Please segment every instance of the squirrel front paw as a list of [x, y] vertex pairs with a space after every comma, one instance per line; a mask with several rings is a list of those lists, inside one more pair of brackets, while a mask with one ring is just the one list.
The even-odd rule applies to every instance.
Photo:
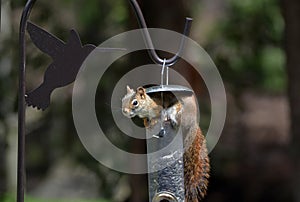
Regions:
[[158, 120], [157, 122], [157, 119], [154, 119], [144, 118], [144, 124], [145, 128], [153, 128], [154, 125], [157, 124]]
[[177, 112], [175, 113], [174, 111], [170, 113], [170, 110], [167, 114], [167, 121], [170, 121], [170, 123], [172, 127], [172, 128], [176, 129], [178, 128], [180, 124], [179, 119], [180, 121], [180, 116]]
[[174, 105], [166, 110], [166, 117], [167, 121], [170, 121], [170, 123], [172, 127], [172, 128], [176, 129], [178, 128], [180, 124], [181, 114], [181, 106], [179, 102], [178, 104]]
[[172, 128], [177, 128], [179, 126], [178, 121], [174, 118], [176, 117], [168, 117], [168, 119], [170, 122]]

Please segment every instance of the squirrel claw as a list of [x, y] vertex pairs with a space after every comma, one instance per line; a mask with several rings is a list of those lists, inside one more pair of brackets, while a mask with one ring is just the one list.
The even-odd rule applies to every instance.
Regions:
[[177, 128], [178, 124], [177, 120], [174, 119], [170, 119], [171, 127], [173, 128]]

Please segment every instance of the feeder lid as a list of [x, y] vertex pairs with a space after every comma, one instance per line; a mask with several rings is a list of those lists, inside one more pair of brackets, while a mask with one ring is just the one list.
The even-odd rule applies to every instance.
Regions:
[[153, 86], [148, 88], [146, 88], [146, 92], [147, 94], [151, 93], [166, 92], [172, 92], [176, 93], [176, 92], [180, 93], [184, 93], [191, 94], [193, 93], [193, 89], [192, 91], [191, 89], [184, 86], [176, 85], [161, 85], [157, 86]]

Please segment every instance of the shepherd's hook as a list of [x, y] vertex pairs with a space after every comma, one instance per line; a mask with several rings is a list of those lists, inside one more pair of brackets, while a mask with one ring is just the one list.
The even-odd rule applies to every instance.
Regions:
[[17, 181], [17, 202], [24, 202], [25, 179], [25, 122], [25, 92], [26, 88], [25, 81], [25, 74], [26, 58], [25, 51], [26, 47], [25, 38], [25, 34], [27, 22], [32, 8], [36, 0], [28, 0], [24, 8], [21, 19], [19, 31], [19, 40], [20, 50], [19, 54], [20, 59], [19, 76], [19, 82], [18, 105], [18, 150]]
[[[148, 50], [148, 53], [150, 57], [156, 64], [163, 65], [164, 63], [164, 58], [160, 58], [156, 52], [148, 30], [147, 27], [144, 17], [140, 8], [136, 0], [130, 0], [130, 2], [134, 10], [138, 20], [140, 27], [142, 28], [143, 34], [144, 39]], [[166, 59], [165, 64], [168, 67], [173, 65], [179, 60], [182, 53], [185, 45], [186, 39], [189, 35], [192, 21], [192, 18], [187, 17], [185, 21], [185, 25], [183, 33], [184, 36], [182, 37], [178, 51], [172, 58]]]

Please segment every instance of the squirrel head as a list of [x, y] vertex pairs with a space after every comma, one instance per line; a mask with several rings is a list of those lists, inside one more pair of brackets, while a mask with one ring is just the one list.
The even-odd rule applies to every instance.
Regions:
[[142, 87], [138, 87], [135, 91], [128, 86], [127, 87], [127, 94], [123, 97], [122, 102], [122, 111], [125, 116], [129, 118], [131, 118], [137, 116], [141, 118], [147, 118], [152, 119], [150, 118], [158, 117], [160, 114], [160, 107], [147, 95], [146, 90]]
[[145, 89], [142, 87], [138, 87], [136, 91], [135, 91], [128, 86], [127, 87], [127, 94], [123, 97], [122, 102], [122, 112], [126, 117], [131, 118], [137, 115], [141, 117], [140, 114], [141, 109], [142, 109], [147, 97]]

